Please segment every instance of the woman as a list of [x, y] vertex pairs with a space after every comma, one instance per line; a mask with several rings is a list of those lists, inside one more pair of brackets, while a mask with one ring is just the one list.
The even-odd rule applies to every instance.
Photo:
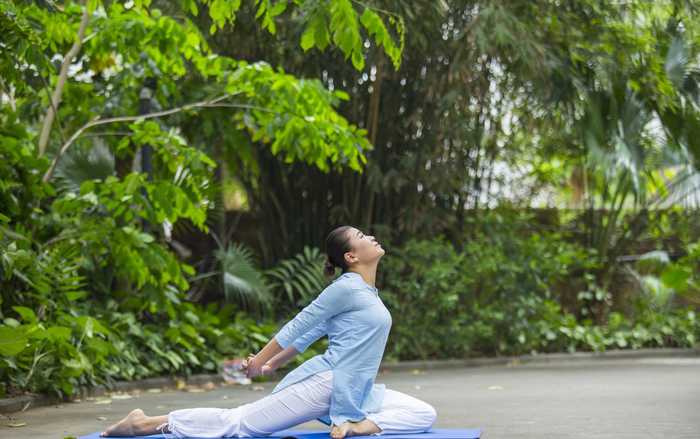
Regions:
[[375, 282], [377, 266], [385, 251], [373, 236], [365, 235], [355, 227], [343, 226], [333, 230], [326, 239], [326, 274], [333, 275], [337, 266], [343, 272], [307, 306], [282, 328], [257, 355], [251, 355], [245, 363], [247, 377], [269, 374], [324, 335], [329, 336], [329, 345], [325, 353], [311, 358], [285, 376], [269, 395], [257, 401], [231, 409], [203, 408], [176, 410], [161, 416], [146, 416], [139, 408], [103, 432], [101, 436], [145, 435], [168, 431], [178, 438], [186, 437], [209, 438], [266, 436], [314, 419], [333, 426], [330, 434], [333, 439], [342, 439], [347, 436], [399, 433], [419, 433], [429, 430], [436, 418], [436, 410], [427, 403], [374, 382], [383, 354], [392, 322], [391, 315], [379, 297]]

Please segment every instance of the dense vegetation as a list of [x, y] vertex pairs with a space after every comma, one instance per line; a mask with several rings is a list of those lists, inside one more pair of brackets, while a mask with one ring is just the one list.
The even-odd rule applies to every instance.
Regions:
[[[395, 320], [386, 354], [387, 359], [441, 358], [550, 351], [694, 345], [700, 336], [699, 305], [700, 231], [698, 217], [700, 182], [700, 17], [697, 5], [683, 0], [648, 2], [471, 1], [233, 0], [30, 2], [0, 1], [0, 320], [0, 395], [31, 391], [73, 395], [78, 386], [165, 374], [215, 371], [222, 356], [243, 355], [260, 348], [284, 321], [323, 289], [321, 241], [331, 225], [347, 222], [373, 231], [388, 250], [378, 284]], [[559, 209], [531, 210], [538, 203]], [[315, 354], [311, 348], [297, 362]]]

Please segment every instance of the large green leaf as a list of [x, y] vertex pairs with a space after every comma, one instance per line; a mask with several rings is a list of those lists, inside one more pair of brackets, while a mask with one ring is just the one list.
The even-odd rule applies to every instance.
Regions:
[[5, 326], [0, 326], [0, 355], [7, 356], [15, 356], [24, 350], [27, 346], [28, 338], [22, 328], [12, 328]]

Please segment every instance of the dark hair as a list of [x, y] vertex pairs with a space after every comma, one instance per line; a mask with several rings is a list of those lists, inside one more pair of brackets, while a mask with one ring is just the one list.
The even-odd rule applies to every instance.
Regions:
[[351, 229], [351, 226], [341, 226], [332, 230], [327, 236], [325, 245], [327, 257], [325, 264], [324, 271], [327, 276], [333, 276], [335, 273], [335, 268], [337, 267], [341, 268], [344, 272], [348, 270], [347, 264], [344, 258], [344, 254], [351, 249], [350, 244], [350, 238], [346, 232]]

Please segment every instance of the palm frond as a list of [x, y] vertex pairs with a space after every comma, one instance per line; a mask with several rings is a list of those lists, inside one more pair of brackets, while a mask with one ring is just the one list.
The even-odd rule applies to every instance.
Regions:
[[687, 68], [689, 59], [687, 46], [684, 39], [680, 37], [676, 37], [672, 41], [667, 53], [664, 68], [667, 76], [677, 89], [682, 89], [684, 85], [688, 72]]
[[675, 170], [672, 177], [664, 181], [664, 184], [660, 191], [660, 195], [654, 204], [662, 208], [669, 208], [673, 206], [680, 206], [686, 209], [700, 209], [700, 172], [690, 166], [682, 166]]
[[223, 292], [227, 301], [236, 303], [244, 309], [254, 310], [261, 312], [269, 310], [272, 303], [272, 296], [261, 271], [259, 271], [252, 251], [240, 243], [233, 243], [225, 249], [221, 248], [214, 253], [221, 268]]
[[279, 262], [276, 267], [268, 270], [264, 273], [270, 280], [270, 286], [277, 296], [284, 294], [289, 304], [294, 307], [306, 306], [328, 283], [323, 272], [324, 257], [319, 249], [305, 246], [302, 252], [290, 258]]
[[664, 284], [657, 276], [651, 275], [643, 275], [634, 269], [628, 266], [624, 266], [627, 272], [637, 283], [641, 293], [644, 297], [647, 304], [659, 310], [668, 309], [670, 306], [675, 293], [673, 289]]
[[94, 179], [104, 179], [109, 176], [114, 175], [115, 171], [115, 160], [113, 155], [109, 148], [102, 142], [96, 142], [90, 149], [86, 150], [77, 148], [68, 152], [59, 162], [56, 168], [55, 175], [57, 185], [61, 191], [68, 192], [79, 192], [81, 183]]

